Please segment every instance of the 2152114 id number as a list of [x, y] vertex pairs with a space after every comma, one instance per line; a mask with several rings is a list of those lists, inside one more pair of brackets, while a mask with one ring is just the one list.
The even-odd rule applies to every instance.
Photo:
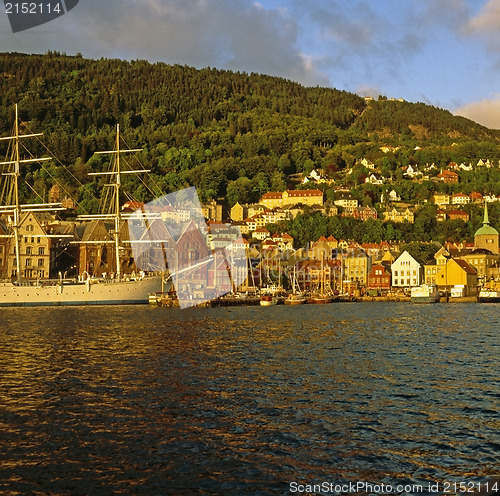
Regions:
[[63, 9], [60, 2], [45, 3], [25, 2], [9, 2], [5, 4], [5, 10], [7, 14], [44, 14], [63, 13]]

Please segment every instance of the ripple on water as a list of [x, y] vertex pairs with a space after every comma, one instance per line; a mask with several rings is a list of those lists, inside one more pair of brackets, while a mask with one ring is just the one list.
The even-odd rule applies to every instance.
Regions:
[[195, 309], [188, 310], [129, 307], [46, 309], [4, 309], [0, 345], [2, 411], [0, 415], [0, 492], [26, 494], [289, 494], [288, 482], [349, 481], [363, 480], [376, 482], [453, 480], [487, 477], [498, 471], [500, 446], [498, 426], [498, 318], [494, 308], [475, 305], [418, 305], [369, 303], [295, 307]]

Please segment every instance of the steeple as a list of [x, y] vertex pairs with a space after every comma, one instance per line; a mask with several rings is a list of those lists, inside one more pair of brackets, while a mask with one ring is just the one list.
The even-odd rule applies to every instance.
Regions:
[[488, 250], [494, 254], [499, 254], [499, 233], [494, 227], [490, 225], [488, 213], [487, 205], [485, 202], [484, 216], [483, 221], [483, 225], [477, 230], [475, 234], [474, 239], [475, 249], [479, 248]]
[[485, 226], [489, 226], [489, 220], [488, 215], [487, 202], [485, 202], [484, 214], [483, 225]]

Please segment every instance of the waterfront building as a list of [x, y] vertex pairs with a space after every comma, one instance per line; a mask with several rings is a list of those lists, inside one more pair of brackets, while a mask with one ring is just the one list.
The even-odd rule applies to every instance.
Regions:
[[389, 268], [385, 265], [381, 264], [377, 264], [372, 266], [371, 270], [368, 274], [367, 287], [368, 290], [377, 290], [382, 293], [390, 292], [391, 286], [391, 274]]
[[440, 290], [450, 292], [452, 287], [463, 287], [462, 296], [474, 296], [477, 294], [478, 284], [478, 272], [464, 260], [450, 258], [444, 266], [442, 266], [436, 276], [435, 282]]
[[459, 258], [466, 261], [470, 265], [477, 271], [479, 283], [481, 284], [488, 281], [495, 279], [498, 275], [500, 263], [500, 256], [492, 253], [491, 251], [482, 248], [478, 248], [468, 253], [462, 254]]
[[56, 243], [56, 239], [49, 236], [43, 221], [54, 220], [45, 213], [26, 212], [21, 219], [19, 226], [19, 254], [17, 254], [15, 244], [13, 238], [8, 238], [11, 242], [4, 245], [6, 250], [8, 250], [6, 257], [6, 269], [5, 274], [7, 278], [13, 278], [17, 276], [17, 256], [20, 256], [21, 277], [28, 280], [47, 279], [50, 277], [51, 248]]
[[396, 288], [408, 288], [421, 285], [421, 265], [409, 252], [405, 250], [393, 263], [391, 266], [392, 278], [392, 286]]
[[371, 268], [371, 260], [370, 258], [363, 249], [357, 247], [353, 248], [349, 248], [346, 253], [343, 254], [344, 266], [344, 278], [345, 280], [357, 282], [358, 286], [362, 286], [366, 287], [368, 274]]

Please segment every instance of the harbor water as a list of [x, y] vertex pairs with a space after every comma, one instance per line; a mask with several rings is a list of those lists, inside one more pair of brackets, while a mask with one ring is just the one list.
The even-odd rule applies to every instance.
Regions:
[[398, 494], [437, 494], [435, 483], [447, 494], [455, 494], [461, 481], [476, 489], [500, 472], [500, 371], [499, 306], [493, 304], [415, 305], [400, 302], [258, 307], [194, 308], [186, 310], [140, 306], [1, 309], [0, 330], [0, 495], [229, 495], [352, 494], [348, 484], [356, 484], [357, 494], [378, 494], [382, 483]]

